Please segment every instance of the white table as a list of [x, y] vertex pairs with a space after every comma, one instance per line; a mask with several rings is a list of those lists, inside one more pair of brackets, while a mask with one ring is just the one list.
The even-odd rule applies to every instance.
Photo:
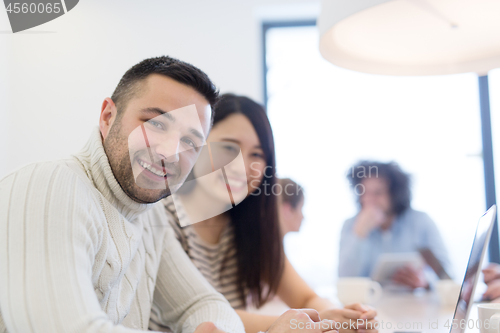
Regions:
[[[380, 301], [372, 305], [377, 309], [378, 315], [378, 319], [381, 325], [380, 333], [391, 333], [396, 331], [405, 332], [446, 333], [450, 331], [449, 325], [451, 325], [454, 312], [456, 306], [442, 306], [434, 293], [429, 292], [409, 293], [391, 293], [385, 292]], [[472, 320], [477, 319], [477, 307], [475, 304], [470, 312], [469, 319]], [[466, 329], [466, 333], [474, 333], [480, 331], [474, 328], [472, 329]]]
[[[431, 292], [424, 291], [412, 293], [410, 292], [392, 292], [384, 291], [383, 295], [380, 300], [372, 305], [378, 312], [377, 318], [380, 323], [379, 333], [408, 332], [437, 333], [449, 333], [450, 328], [445, 326], [446, 324], [451, 325], [455, 307], [455, 305], [449, 306], [442, 306], [439, 301], [437, 295]], [[279, 315], [286, 311], [288, 308], [281, 300], [277, 299], [270, 302], [258, 310], [250, 309], [250, 312], [272, 315]], [[469, 316], [470, 320], [477, 320], [477, 306], [474, 305]], [[330, 296], [330, 292], [323, 292], [323, 297], [331, 298], [334, 303], [338, 303], [338, 300]], [[478, 333], [479, 329], [466, 329], [465, 333]]]

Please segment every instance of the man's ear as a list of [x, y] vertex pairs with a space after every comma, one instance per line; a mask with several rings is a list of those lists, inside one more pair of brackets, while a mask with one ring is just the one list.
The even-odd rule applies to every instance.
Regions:
[[112, 98], [106, 97], [102, 104], [100, 117], [99, 121], [99, 125], [102, 136], [105, 140], [113, 123], [116, 118], [117, 114], [117, 109], [114, 103], [111, 99]]

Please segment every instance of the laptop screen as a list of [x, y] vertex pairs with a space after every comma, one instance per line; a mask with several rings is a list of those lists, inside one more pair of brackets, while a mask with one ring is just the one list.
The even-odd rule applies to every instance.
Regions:
[[[473, 296], [482, 267], [482, 263], [491, 235], [494, 220], [495, 220], [496, 207], [492, 206], [479, 220], [469, 259], [465, 275], [462, 285], [454, 316], [454, 323], [457, 323], [456, 327], [451, 328], [450, 333], [463, 333], [465, 329], [460, 327], [467, 327], [467, 323], [465, 322], [468, 318], [470, 310], [474, 301]], [[460, 325], [463, 321], [464, 325]]]

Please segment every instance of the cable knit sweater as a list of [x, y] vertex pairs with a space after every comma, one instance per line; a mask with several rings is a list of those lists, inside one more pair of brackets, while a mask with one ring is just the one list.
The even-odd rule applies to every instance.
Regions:
[[202, 322], [211, 321], [227, 332], [245, 332], [242, 323], [225, 298], [214, 290], [193, 265], [175, 238], [162, 204], [139, 204], [128, 197], [115, 179], [103, 148], [100, 132], [97, 127], [84, 149], [70, 159], [29, 165], [9, 175], [0, 181], [0, 332], [51, 332], [133, 332], [146, 331], [152, 310], [156, 320], [176, 332], [192, 332]]

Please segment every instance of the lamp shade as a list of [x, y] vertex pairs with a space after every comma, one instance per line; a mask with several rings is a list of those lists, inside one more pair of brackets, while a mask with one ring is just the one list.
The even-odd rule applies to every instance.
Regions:
[[500, 0], [323, 0], [321, 13], [318, 19], [318, 27], [320, 34], [320, 52], [325, 59], [338, 66], [366, 73], [393, 75], [435, 75], [474, 72], [483, 75], [492, 69], [500, 67]]

